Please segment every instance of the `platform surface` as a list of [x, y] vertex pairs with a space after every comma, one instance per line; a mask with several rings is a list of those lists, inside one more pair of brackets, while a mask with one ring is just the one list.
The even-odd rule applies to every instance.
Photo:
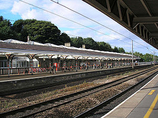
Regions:
[[[51, 73], [48, 71], [49, 72], [45, 72], [39, 73], [41, 72], [37, 73], [32, 74], [34, 75], [30, 74], [19, 74], [21, 75], [17, 74], [10, 74], [9, 78], [8, 75], [0, 75], [0, 82], [3, 81], [17, 80], [22, 79], [30, 79], [31, 78], [42, 77], [40, 78], [44, 77], [55, 76], [69, 74], [71, 73], [84, 72], [83, 70], [78, 70], [77, 72], [73, 71], [61, 72], [63, 71], [57, 71], [56, 74]], [[94, 70], [89, 70], [92, 71], [96, 71]]]
[[[41, 72], [37, 73], [33, 73], [33, 75], [29, 73], [30, 74], [19, 74], [21, 75], [17, 74], [10, 74], [10, 76], [6, 75], [0, 75], [0, 82], [9, 81], [16, 80], [20, 80], [33, 78], [37, 78], [42, 77], [40, 78], [45, 77], [53, 76], [64, 75], [68, 74], [83, 73], [88, 72], [103, 71], [109, 71], [113, 69], [122, 69], [120, 68], [111, 68], [109, 69], [106, 68], [102, 69], [87, 69], [89, 70], [81, 69], [83, 70], [79, 69], [78, 69], [76, 73], [76, 70], [70, 71], [67, 70], [66, 72], [61, 71], [57, 71], [56, 74], [51, 73], [48, 71], [49, 72], [45, 72], [39, 73]], [[129, 68], [127, 67], [121, 67], [124, 68]]]
[[103, 118], [158, 118], [158, 75], [157, 75], [149, 82], [143, 87], [135, 93], [120, 104], [111, 111], [102, 117]]

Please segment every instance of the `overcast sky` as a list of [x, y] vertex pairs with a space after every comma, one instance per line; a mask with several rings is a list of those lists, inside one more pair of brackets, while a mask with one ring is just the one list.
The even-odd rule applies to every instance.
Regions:
[[[73, 37], [80, 36], [84, 38], [91, 37], [96, 41], [103, 41], [109, 43], [113, 48], [113, 46], [122, 47], [124, 48], [126, 52], [130, 52], [132, 48], [131, 47], [131, 42], [130, 38], [134, 40], [134, 52], [136, 51], [144, 54], [147, 53], [151, 53], [155, 52], [157, 56], [158, 54], [158, 50], [153, 47], [143, 41], [143, 40], [131, 33], [127, 30], [111, 19], [99, 11], [81, 0], [55, 0], [53, 1], [58, 1], [59, 3], [68, 7], [94, 20], [105, 26], [110, 28], [121, 34], [125, 35], [123, 36], [122, 36], [88, 19], [69, 10], [55, 3], [50, 0], [22, 0], [24, 1], [31, 4], [35, 5], [43, 9], [40, 9], [35, 7], [27, 4], [19, 0], [0, 0], [0, 12], [2, 16], [6, 19], [9, 19], [12, 23], [16, 20], [21, 19], [33, 19], [49, 21], [56, 25], [61, 31], [66, 33], [71, 37]], [[41, 10], [44, 9], [48, 11]], [[59, 15], [63, 17], [61, 17], [57, 16]], [[95, 29], [95, 31], [93, 30], [91, 29]], [[70, 19], [71, 21], [67, 20]]]

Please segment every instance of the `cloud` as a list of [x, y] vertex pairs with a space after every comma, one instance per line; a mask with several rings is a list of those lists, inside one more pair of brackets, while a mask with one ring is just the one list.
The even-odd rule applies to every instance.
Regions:
[[[12, 12], [12, 13], [21, 15], [22, 18], [25, 19], [32, 17], [31, 18], [40, 19], [52, 21], [52, 23], [56, 24], [60, 27], [66, 27], [66, 26], [74, 28], [80, 28], [84, 27], [79, 25], [80, 24], [73, 23], [76, 22], [77, 22], [86, 26], [90, 26], [93, 25], [93, 22], [91, 22], [85, 18], [75, 13], [60, 6], [50, 1], [45, 2], [45, 0], [41, 0], [40, 2], [36, 0], [34, 0], [32, 3], [32, 0], [26, 0], [26, 2], [30, 3], [47, 10], [53, 13], [58, 14], [56, 15], [49, 13], [46, 12], [39, 9], [33, 7], [24, 3], [19, 1], [15, 1], [13, 5]], [[79, 11], [81, 13], [86, 13], [85, 15], [87, 16], [88, 13], [89, 17], [96, 17], [96, 15], [94, 15], [96, 11], [97, 10], [93, 11], [92, 10], [88, 8], [91, 7], [82, 1], [80, 0], [74, 0], [76, 1], [71, 0], [63, 1], [65, 0], [60, 0], [60, 2], [66, 6], [67, 6], [75, 10], [75, 11]], [[57, 15], [64, 17], [65, 18], [58, 17]], [[68, 19], [70, 19], [74, 22], [69, 21]], [[34, 14], [33, 16], [28, 14]], [[98, 17], [100, 17], [99, 15]], [[35, 10], [32, 10], [33, 9]]]
[[[84, 38], [88, 37], [92, 37], [95, 41], [104, 41], [118, 47], [122, 47], [128, 49], [126, 50], [131, 50], [131, 39], [135, 40], [136, 41], [140, 43], [134, 43], [134, 46], [142, 47], [139, 45], [142, 44], [146, 46], [150, 46], [147, 44], [139, 38], [123, 27], [99, 11], [89, 5], [81, 0], [59, 0], [60, 3], [84, 15], [98, 22], [97, 23], [90, 20], [67, 9], [49, 0], [40, 0], [40, 3], [39, 0], [22, 0], [24, 1], [35, 5], [43, 9], [48, 10], [46, 11], [42, 10], [24, 3], [20, 1], [16, 0], [13, 2], [9, 3], [10, 0], [3, 0], [3, 4], [6, 3], [8, 4], [8, 8], [9, 6], [10, 8], [12, 3], [12, 7], [11, 12], [14, 14], [18, 14], [20, 15], [22, 19], [33, 19], [50, 21], [58, 27], [61, 31], [66, 33], [70, 35], [71, 36], [80, 36]], [[115, 31], [117, 31], [115, 32], [114, 32], [107, 28], [105, 27], [108, 27]], [[118, 32], [122, 34], [123, 35], [119, 35], [117, 32]], [[98, 23], [102, 24], [103, 26], [99, 25]], [[95, 30], [99, 31], [97, 32], [93, 30]], [[134, 48], [136, 49], [140, 50], [138, 48]], [[70, 19], [71, 21], [68, 20]], [[83, 24], [81, 25], [78, 24]], [[90, 27], [88, 28], [85, 27]]]
[[[29, 18], [29, 15], [26, 14], [29, 14], [32, 10], [34, 8], [31, 6], [20, 1], [14, 1], [14, 3], [12, 8], [11, 11], [13, 14], [18, 14], [21, 15], [22, 18], [25, 18], [26, 15], [26, 18]], [[28, 3], [30, 3], [32, 0], [27, 0]], [[35, 15], [34, 17], [36, 16], [36, 14], [34, 14]], [[33, 0], [34, 1], [34, 0]]]
[[14, 1], [10, 0], [0, 0], [0, 10], [6, 10], [12, 7], [12, 5]]

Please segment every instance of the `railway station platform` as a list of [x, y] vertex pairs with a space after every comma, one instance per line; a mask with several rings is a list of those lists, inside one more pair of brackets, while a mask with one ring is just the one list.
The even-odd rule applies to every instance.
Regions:
[[127, 70], [131, 67], [122, 67], [118, 68], [120, 67], [116, 68], [112, 68], [108, 69], [109, 68], [99, 69], [101, 68], [97, 69], [87, 69], [89, 70], [83, 69], [78, 69], [77, 71], [75, 70], [70, 70], [70, 71], [68, 70], [64, 72], [65, 71], [56, 71], [55, 75], [53, 72], [51, 74], [48, 70], [48, 72], [42, 72], [36, 73], [30, 74], [32, 73], [26, 74], [10, 74], [9, 76], [7, 75], [0, 75], [0, 82], [3, 81], [1, 82], [8, 81], [21, 80], [25, 79], [34, 78], [40, 77], [42, 78], [44, 77], [57, 76], [70, 74], [83, 73], [91, 72], [100, 71], [109, 71], [113, 69], [118, 70], [121, 68], [122, 68], [126, 70], [126, 68], [128, 69]]
[[[74, 71], [61, 72], [56, 72], [56, 74], [48, 73], [50, 72], [44, 73], [39, 73], [31, 75], [32, 74], [20, 75], [10, 75], [9, 77], [6, 75], [4, 75], [0, 76], [0, 95], [9, 94], [23, 91], [36, 89], [38, 88], [52, 86], [56, 85], [65, 84], [71, 82], [73, 82], [79, 80], [83, 80], [87, 78], [100, 76], [110, 74], [119, 72], [123, 72], [131, 70], [134, 70], [130, 67], [121, 67], [123, 68], [118, 68], [102, 69], [98, 69], [94, 70], [88, 69], [87, 71], [79, 70], [76, 73], [75, 69]], [[145, 65], [143, 66], [136, 66], [135, 69], [140, 69], [145, 67], [149, 67], [152, 65]]]
[[158, 76], [157, 74], [154, 78], [145, 85], [139, 90], [124, 101], [116, 107], [111, 111], [105, 115], [100, 118], [158, 118], [158, 85]]
[[[93, 77], [100, 76], [113, 73], [122, 72], [132, 70], [132, 68], [130, 67], [121, 67], [123, 68], [118, 68], [102, 69], [98, 69], [94, 70], [88, 69], [87, 71], [79, 70], [76, 73], [75, 69], [74, 71], [61, 72], [61, 71], [56, 72], [56, 74], [48, 73], [50, 72], [44, 73], [31, 74], [21, 75], [10, 75], [9, 77], [6, 75], [4, 75], [0, 76], [0, 95], [7, 94], [9, 94], [21, 91], [36, 89], [38, 88], [51, 86], [63, 84], [67, 84], [67, 83], [79, 80], [83, 80], [87, 78]], [[136, 68], [142, 68], [145, 66], [140, 66]]]

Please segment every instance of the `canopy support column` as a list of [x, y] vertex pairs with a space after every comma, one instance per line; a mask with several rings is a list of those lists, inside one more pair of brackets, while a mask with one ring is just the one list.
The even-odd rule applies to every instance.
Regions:
[[77, 73], [78, 69], [78, 67], [77, 69], [78, 65], [78, 59], [76, 59], [76, 68], [75, 68]]
[[29, 54], [28, 57], [30, 61], [30, 66], [32, 76], [33, 74], [33, 60], [35, 56], [35, 54]]
[[11, 66], [12, 62], [12, 60], [14, 56], [13, 54], [8, 54], [4, 55], [7, 57], [7, 62], [8, 74], [8, 78], [10, 75], [10, 66], [12, 69], [12, 64]]

